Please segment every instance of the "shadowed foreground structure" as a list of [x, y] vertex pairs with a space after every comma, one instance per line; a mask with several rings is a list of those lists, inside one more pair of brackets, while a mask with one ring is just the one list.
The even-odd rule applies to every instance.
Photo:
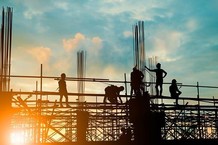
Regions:
[[[69, 97], [72, 97], [80, 95], [86, 96], [86, 98], [95, 98], [96, 101], [92, 102], [69, 102], [70, 107], [58, 107], [59, 102], [49, 100], [59, 95], [57, 92], [2, 92], [1, 97], [5, 99], [0, 103], [4, 116], [1, 120], [1, 128], [5, 129], [0, 131], [4, 136], [4, 140], [8, 134], [7, 130], [13, 132], [14, 130], [23, 132], [25, 137], [22, 143], [31, 144], [58, 144], [62, 145], [73, 144], [125, 144], [127, 143], [120, 140], [122, 126], [125, 128], [130, 127], [132, 135], [129, 144], [139, 145], [144, 144], [152, 144], [156, 145], [161, 144], [165, 145], [176, 144], [186, 145], [187, 144], [213, 144], [217, 143], [217, 134], [218, 134], [216, 126], [217, 114], [217, 110], [216, 99], [198, 98], [179, 98], [180, 101], [185, 102], [193, 102], [193, 104], [184, 103], [178, 106], [171, 103], [166, 103], [172, 98], [168, 97], [154, 98], [152, 95], [149, 102], [149, 97], [144, 96], [139, 99], [130, 98], [128, 95], [121, 95], [122, 100], [128, 100], [127, 103], [120, 104], [102, 103], [102, 100], [105, 94], [88, 94], [68, 93]], [[162, 100], [165, 103], [157, 104], [152, 103], [154, 99]], [[42, 99], [36, 99], [36, 97], [42, 95]], [[28, 96], [33, 96], [27, 100]]]

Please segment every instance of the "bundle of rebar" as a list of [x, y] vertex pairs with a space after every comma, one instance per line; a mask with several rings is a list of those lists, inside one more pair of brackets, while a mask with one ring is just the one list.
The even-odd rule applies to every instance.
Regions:
[[[85, 51], [78, 51], [77, 54], [77, 77], [80, 78], [85, 78], [86, 66], [86, 55]], [[77, 89], [78, 87], [78, 93], [79, 93], [83, 94], [85, 89], [85, 81], [78, 81], [77, 86], [78, 84]], [[78, 101], [80, 102], [84, 102], [85, 99], [84, 96], [78, 96]]]
[[[145, 51], [145, 46], [144, 37], [145, 39], [144, 30], [144, 21], [138, 21], [138, 23], [133, 26], [133, 54], [134, 62], [134, 66], [144, 74], [143, 82], [146, 82], [146, 75], [144, 67], [146, 65], [145, 58], [146, 60], [145, 56], [146, 58]], [[143, 85], [142, 87], [145, 89]]]
[[0, 71], [1, 75], [0, 80], [0, 91], [9, 91], [10, 89], [10, 80], [11, 62], [11, 54], [12, 36], [12, 19], [13, 9], [9, 7], [7, 7], [6, 10], [6, 12], [4, 8], [3, 7], [2, 14], [2, 21], [0, 35], [0, 58], [1, 56], [0, 63]]
[[144, 23], [143, 21], [139, 21], [138, 24], [135, 24], [133, 30], [133, 47], [134, 59], [134, 63], [137, 67], [140, 71], [144, 70], [145, 60], [145, 55], [144, 34]]

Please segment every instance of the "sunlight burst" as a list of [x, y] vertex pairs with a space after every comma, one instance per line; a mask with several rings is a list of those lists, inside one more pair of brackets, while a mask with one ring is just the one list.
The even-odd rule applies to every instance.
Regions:
[[10, 140], [12, 145], [23, 145], [25, 140], [25, 137], [23, 132], [14, 132], [12, 133], [11, 134], [11, 139]]

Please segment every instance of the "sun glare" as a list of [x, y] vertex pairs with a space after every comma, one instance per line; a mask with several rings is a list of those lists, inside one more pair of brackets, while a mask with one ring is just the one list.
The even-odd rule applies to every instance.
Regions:
[[22, 132], [14, 132], [12, 133], [11, 134], [11, 139], [10, 140], [12, 145], [23, 145], [24, 143], [24, 138], [25, 140], [24, 133]]

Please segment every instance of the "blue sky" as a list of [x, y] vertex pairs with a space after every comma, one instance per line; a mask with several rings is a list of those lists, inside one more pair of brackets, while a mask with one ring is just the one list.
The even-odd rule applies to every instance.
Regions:
[[[43, 74], [49, 76], [58, 76], [63, 72], [72, 77], [76, 77], [76, 52], [84, 49], [87, 53], [87, 66], [86, 77], [105, 78], [112, 80], [124, 80], [124, 73], [126, 73], [128, 79], [133, 66], [132, 31], [132, 26], [139, 21], [144, 21], [145, 25], [145, 40], [146, 58], [150, 57], [157, 56], [162, 68], [169, 73], [164, 81], [169, 82], [174, 78], [181, 83], [194, 85], [198, 82], [203, 85], [217, 86], [218, 78], [217, 76], [218, 72], [217, 58], [218, 54], [218, 0], [212, 0], [135, 0], [79, 0], [77, 1], [67, 0], [0, 0], [0, 6], [8, 7], [7, 6], [13, 7], [13, 36], [12, 59], [12, 74], [17, 75], [40, 75], [40, 64], [43, 64]], [[12, 80], [12, 89], [34, 90], [35, 85], [35, 80], [30, 82], [17, 79]], [[44, 85], [45, 90], [55, 91], [57, 82], [53, 80], [45, 80]], [[217, 89], [207, 89], [201, 92], [201, 96], [214, 97], [218, 98]], [[181, 90], [184, 96], [196, 96], [196, 89], [187, 89], [183, 86]], [[98, 93], [103, 93], [103, 88], [108, 84], [100, 84], [100, 86], [95, 86], [95, 89], [87, 86], [86, 91], [97, 90]], [[70, 83], [69, 87], [75, 88], [75, 84]], [[169, 94], [166, 88], [164, 94]], [[72, 92], [76, 90], [69, 88]]]

